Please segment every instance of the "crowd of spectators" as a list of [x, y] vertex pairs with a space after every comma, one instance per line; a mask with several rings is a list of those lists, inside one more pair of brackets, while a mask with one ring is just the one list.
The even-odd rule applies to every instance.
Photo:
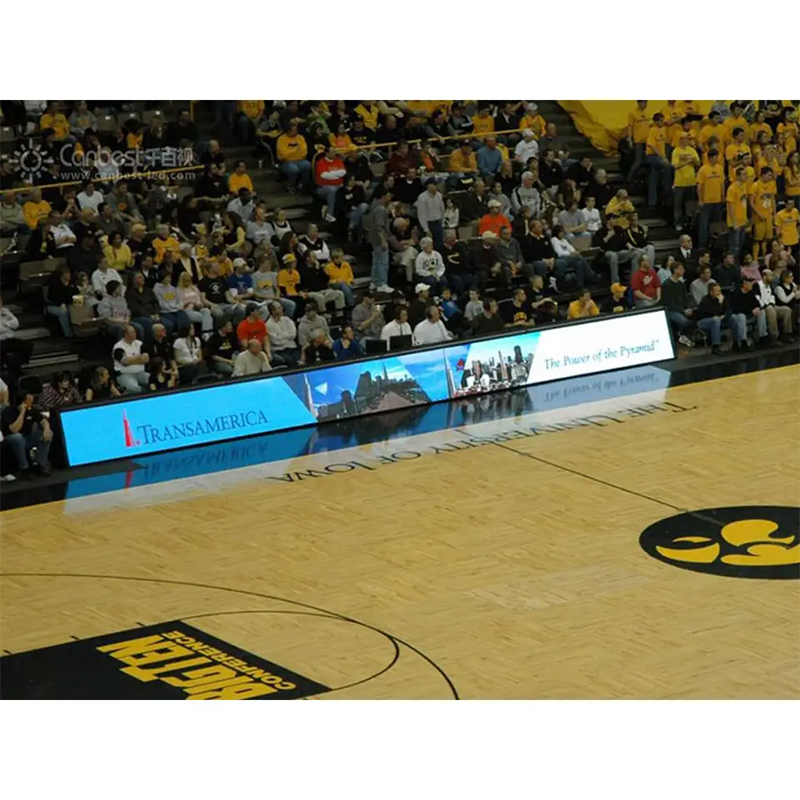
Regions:
[[[2, 123], [35, 140], [44, 166], [34, 177], [3, 163], [0, 231], [28, 260], [63, 259], [45, 289], [45, 312], [66, 339], [93, 321], [108, 339], [108, 368], [92, 377], [72, 400], [90, 401], [118, 392], [160, 391], [198, 381], [252, 375], [274, 369], [356, 357], [382, 346], [411, 346], [659, 305], [664, 305], [681, 343], [692, 347], [697, 330], [721, 353], [721, 330], [730, 327], [734, 349], [748, 346], [748, 319], [760, 343], [794, 338], [800, 294], [794, 280], [797, 261], [800, 188], [797, 109], [765, 101], [748, 118], [741, 104], [718, 103], [704, 116], [691, 101], [670, 101], [662, 110], [638, 100], [620, 151], [625, 182], [613, 186], [607, 171], [571, 154], [567, 142], [533, 101], [216, 102], [216, 139], [203, 140], [187, 110], [169, 122], [157, 107], [103, 130], [97, 121], [109, 109], [83, 103], [4, 103]], [[258, 193], [250, 171], [266, 162], [274, 161], [286, 193], [313, 195], [317, 217], [299, 236], [287, 211]], [[644, 178], [649, 216], [664, 215], [682, 232], [679, 248], [657, 263], [656, 249], [631, 200]], [[15, 337], [15, 315], [0, 306], [4, 364], [17, 370], [30, 355], [30, 347]], [[369, 289], [357, 290], [352, 261], [363, 251], [371, 261]], [[252, 161], [227, 158], [226, 147], [252, 147]], [[183, 186], [175, 186], [166, 168], [183, 169]], [[80, 184], [51, 188], [66, 179]]]

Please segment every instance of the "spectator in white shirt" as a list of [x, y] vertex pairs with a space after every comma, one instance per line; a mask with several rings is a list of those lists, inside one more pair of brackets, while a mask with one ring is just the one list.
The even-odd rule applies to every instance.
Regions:
[[119, 387], [132, 394], [140, 393], [148, 386], [149, 376], [146, 370], [146, 366], [149, 362], [149, 355], [142, 352], [142, 342], [137, 337], [137, 331], [131, 326], [127, 326], [122, 338], [114, 347], [112, 352], [117, 383]]
[[108, 293], [106, 287], [111, 281], [115, 281], [121, 284], [122, 280], [118, 272], [108, 266], [108, 262], [105, 258], [101, 258], [96, 269], [92, 274], [91, 281], [93, 290], [100, 299]]
[[[765, 337], [768, 328], [770, 337], [774, 340], [779, 339], [779, 325], [783, 331], [782, 342], [794, 342], [792, 312], [789, 306], [776, 303], [776, 297], [773, 290], [774, 273], [769, 269], [765, 269], [762, 274], [762, 280], [757, 283], [756, 288], [760, 306], [764, 311], [765, 323], [760, 324], [758, 332], [761, 338]], [[761, 322], [760, 317], [757, 322]]]
[[515, 187], [512, 191], [510, 199], [512, 209], [515, 215], [521, 213], [523, 207], [528, 207], [531, 212], [531, 216], [535, 218], [539, 215], [541, 208], [541, 196], [534, 184], [534, 175], [529, 171], [524, 171], [521, 176], [521, 182], [519, 186]]
[[596, 199], [592, 194], [586, 198], [586, 203], [585, 208], [581, 210], [581, 214], [585, 223], [587, 232], [593, 234], [600, 230], [602, 226], [602, 221], [599, 209], [596, 208]]
[[55, 241], [56, 249], [65, 251], [76, 244], [77, 239], [73, 231], [63, 220], [61, 215], [58, 211], [52, 210], [49, 215], [50, 229]]
[[241, 377], [260, 374], [271, 371], [271, 365], [266, 355], [263, 351], [261, 344], [256, 338], [249, 341], [247, 350], [240, 353], [236, 358], [234, 364], [233, 377]]
[[420, 241], [421, 251], [417, 256], [415, 262], [415, 274], [420, 281], [427, 284], [433, 288], [434, 293], [437, 292], [441, 281], [445, 273], [445, 266], [441, 254], [433, 249], [433, 240], [429, 237], [425, 237]]
[[291, 318], [285, 315], [282, 305], [277, 299], [270, 303], [270, 315], [266, 321], [266, 325], [269, 337], [272, 360], [276, 365], [285, 365], [291, 368], [297, 365], [300, 356], [300, 352], [297, 342], [297, 330], [295, 324]]
[[412, 336], [412, 331], [408, 321], [408, 309], [404, 306], [398, 306], [395, 311], [395, 315], [394, 319], [385, 325], [381, 332], [380, 338], [388, 343], [392, 337], [399, 336]]
[[452, 336], [445, 326], [440, 316], [439, 308], [435, 306], [429, 306], [426, 312], [426, 319], [417, 324], [413, 333], [413, 345], [418, 346], [448, 341]]
[[539, 151], [539, 147], [538, 143], [534, 137], [534, 130], [527, 128], [522, 131], [523, 136], [522, 140], [516, 145], [514, 152], [514, 160], [526, 166], [530, 158], [538, 158]]
[[179, 334], [174, 343], [174, 357], [177, 364], [180, 377], [182, 382], [191, 382], [203, 369], [203, 358], [201, 341], [195, 334], [194, 324], [190, 324], [179, 329]]
[[104, 196], [102, 192], [96, 188], [92, 182], [86, 181], [84, 185], [84, 190], [77, 195], [77, 200], [81, 210], [90, 209], [98, 214], [99, 206], [104, 200]]

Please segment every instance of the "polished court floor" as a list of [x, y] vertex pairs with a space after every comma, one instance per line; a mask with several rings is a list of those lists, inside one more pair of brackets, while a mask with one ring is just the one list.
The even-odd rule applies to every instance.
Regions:
[[[296, 673], [330, 690], [307, 695], [315, 699], [358, 698], [797, 698], [800, 694], [800, 581], [786, 578], [798, 561], [800, 491], [799, 367], [791, 366], [533, 415], [524, 415], [332, 453], [4, 512], [0, 517], [0, 648], [6, 656], [129, 630], [180, 620], [224, 643]], [[763, 513], [705, 535], [688, 526], [683, 539], [654, 557], [639, 543], [642, 532], [663, 520], [691, 511], [690, 521], [715, 527], [713, 509], [741, 506], [789, 506], [790, 525], [773, 535]], [[738, 552], [727, 564], [754, 563], [747, 578], [713, 558], [719, 531]]]

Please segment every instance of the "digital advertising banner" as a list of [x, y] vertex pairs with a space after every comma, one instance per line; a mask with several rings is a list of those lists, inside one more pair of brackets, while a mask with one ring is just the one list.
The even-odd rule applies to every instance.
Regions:
[[140, 396], [62, 411], [60, 417], [69, 463], [73, 466], [156, 453], [410, 407], [673, 359], [674, 347], [665, 311], [660, 310], [610, 317], [468, 342], [455, 342], [443, 346], [330, 365], [314, 369], [170, 393]]

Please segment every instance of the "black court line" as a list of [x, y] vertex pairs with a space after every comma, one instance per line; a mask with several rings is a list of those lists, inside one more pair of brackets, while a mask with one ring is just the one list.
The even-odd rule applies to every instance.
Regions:
[[[182, 621], [194, 620], [228, 615], [251, 614], [289, 614], [301, 616], [308, 616], [341, 621], [348, 621], [343, 618], [329, 613], [322, 613], [306, 611], [280, 610], [268, 610], [256, 609], [254, 610], [247, 610], [216, 612], [181, 617]], [[400, 651], [397, 641], [390, 635], [378, 630], [378, 632], [390, 641], [394, 649], [394, 654], [389, 664], [366, 678], [341, 686], [331, 688], [328, 693], [344, 690], [373, 680], [392, 669], [400, 658]]]
[[[502, 443], [492, 442], [491, 444], [502, 449], [585, 479], [599, 484], [649, 501], [666, 507], [683, 514], [688, 514], [720, 528], [724, 527], [725, 523], [706, 515], [699, 511], [676, 505], [652, 496], [609, 481], [604, 480], [567, 466], [556, 463], [530, 453], [522, 452]], [[467, 435], [464, 431], [457, 430], [457, 432]]]
[[[11, 572], [9, 573], [0, 573], [0, 577], [31, 577], [78, 578], [100, 580], [116, 580], [182, 586], [222, 591], [281, 602], [318, 612], [320, 616], [340, 619], [374, 631], [393, 641], [397, 645], [406, 647], [419, 656], [438, 672], [445, 682], [454, 699], [461, 699], [453, 682], [444, 670], [432, 659], [413, 645], [374, 626], [351, 617], [303, 602], [283, 598], [279, 596], [216, 585], [169, 579], [162, 579], [128, 576], [73, 573], [45, 573]], [[390, 666], [394, 666], [395, 659]], [[340, 689], [348, 687], [337, 687]]]

